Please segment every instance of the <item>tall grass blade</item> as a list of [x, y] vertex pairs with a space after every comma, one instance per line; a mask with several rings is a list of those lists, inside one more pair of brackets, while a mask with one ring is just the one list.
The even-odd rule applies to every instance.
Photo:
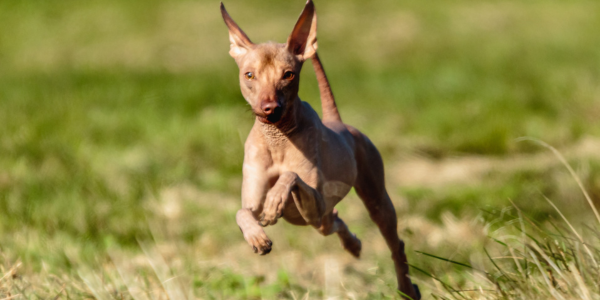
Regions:
[[528, 137], [523, 137], [516, 140], [527, 140], [532, 141], [539, 144], [544, 147], [552, 151], [559, 160], [567, 169], [578, 185], [580, 189], [584, 195], [596, 217], [596, 218], [600, 226], [600, 214], [597, 210], [591, 198], [577, 175], [570, 165], [559, 151], [550, 145], [540, 140], [534, 138]]
[[183, 290], [177, 277], [173, 275], [170, 269], [156, 248], [148, 244], [140, 242], [140, 245], [161, 283], [164, 289], [171, 300], [184, 300], [188, 299], [187, 295]]
[[82, 269], [78, 271], [79, 276], [90, 290], [96, 299], [101, 300], [108, 300], [112, 299], [111, 295], [106, 291], [104, 287], [105, 285], [99, 277], [91, 271], [86, 269]]
[[575, 278], [577, 285], [580, 289], [582, 298], [587, 300], [592, 299], [589, 291], [579, 271], [575, 268], [573, 268], [573, 263], [571, 263], [573, 271], [572, 273]]
[[120, 276], [124, 283], [127, 288], [130, 295], [134, 300], [150, 300], [146, 294], [144, 290], [134, 278], [134, 277], [131, 273], [127, 271], [127, 267], [124, 260], [118, 254], [113, 251], [107, 251]]
[[554, 204], [551, 200], [544, 196], [544, 197], [548, 202], [559, 214], [571, 229], [572, 231], [577, 237], [588, 253], [596, 268], [598, 268], [598, 264], [595, 259], [591, 251], [585, 243], [583, 239], [571, 224], [568, 220], [562, 213]]
[[514, 281], [511, 277], [506, 274], [496, 263], [492, 257], [490, 255], [486, 248], [483, 248], [486, 255], [490, 261], [494, 266], [502, 275], [504, 277], [510, 281]]
[[546, 254], [543, 250], [536, 245], [533, 244], [529, 247], [539, 253], [540, 256], [546, 261], [548, 265], [554, 269], [556, 273], [560, 275], [562, 279], [568, 282], [568, 279], [564, 276], [562, 271], [560, 269]]
[[420, 251], [415, 251], [415, 252], [431, 257], [444, 261], [448, 262], [465, 267], [478, 271], [485, 273], [487, 273], [486, 272], [482, 270], [478, 270], [470, 265], [452, 260], [424, 252]]
[[463, 298], [463, 299], [467, 299], [460, 291], [455, 289], [450, 285], [438, 278], [434, 275], [415, 266], [411, 264], [407, 264], [412, 268], [413, 268], [418, 271], [435, 280], [442, 284], [446, 289], [451, 291], [457, 294]]
[[545, 270], [541, 265], [534, 252], [530, 250], [529, 252], [535, 264], [538, 268], [541, 275], [548, 288], [548, 290], [556, 299], [560, 299], [565, 300], [565, 298], [560, 294], [559, 294], [553, 286], [549, 279], [545, 273]]

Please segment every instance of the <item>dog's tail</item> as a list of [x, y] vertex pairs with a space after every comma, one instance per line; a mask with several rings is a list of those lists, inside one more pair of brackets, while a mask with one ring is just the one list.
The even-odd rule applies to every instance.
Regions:
[[317, 53], [315, 53], [312, 58], [312, 62], [316, 75], [319, 87], [322, 106], [322, 122], [328, 122], [337, 121], [341, 122], [341, 117], [337, 108], [333, 94], [329, 83], [320, 60]]

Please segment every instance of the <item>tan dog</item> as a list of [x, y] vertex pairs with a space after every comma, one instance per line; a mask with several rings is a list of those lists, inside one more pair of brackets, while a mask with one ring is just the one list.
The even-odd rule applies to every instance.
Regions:
[[[397, 235], [397, 220], [394, 207], [385, 189], [383, 164], [379, 152], [367, 137], [354, 128], [343, 123], [339, 114], [328, 82], [316, 52], [316, 17], [313, 2], [308, 0], [286, 44], [268, 43], [254, 44], [232, 19], [221, 2], [222, 16], [229, 30], [230, 54], [238, 64], [241, 90], [256, 116], [256, 120], [246, 142], [243, 168], [242, 207], [237, 214], [236, 219], [245, 239], [256, 253], [263, 255], [271, 251], [272, 243], [262, 228], [274, 224], [282, 217], [290, 223], [297, 225], [311, 225], [324, 235], [337, 233], [344, 248], [357, 258], [360, 254], [362, 244], [338, 216], [334, 207], [354, 187], [367, 208], [372, 219], [376, 223], [390, 248], [395, 266], [399, 290], [413, 299], [420, 299], [418, 288], [412, 285], [408, 275], [408, 268], [403, 242]], [[317, 76], [321, 96], [323, 116], [322, 121], [312, 107], [298, 98], [299, 76], [302, 64], [311, 57]]]

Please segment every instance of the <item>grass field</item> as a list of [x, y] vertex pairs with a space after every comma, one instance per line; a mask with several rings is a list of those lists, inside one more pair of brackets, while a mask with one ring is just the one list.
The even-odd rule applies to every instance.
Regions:
[[[0, 299], [276, 299], [309, 299], [333, 297], [340, 299], [395, 299], [393, 267], [385, 244], [354, 191], [338, 207], [342, 217], [363, 242], [363, 256], [357, 261], [342, 250], [336, 237], [321, 237], [314, 229], [281, 224], [266, 229], [275, 246], [269, 256], [255, 256], [244, 241], [234, 220], [239, 205], [243, 143], [254, 119], [238, 88], [237, 67], [228, 54], [229, 40], [216, 2], [183, 0], [0, 1]], [[535, 142], [517, 139], [524, 136], [542, 140], [563, 152], [596, 207], [600, 201], [600, 2], [583, 0], [485, 1], [378, 1], [315, 0], [319, 16], [319, 50], [345, 121], [366, 133], [379, 148], [385, 160], [388, 189], [399, 215], [399, 233], [405, 239], [414, 277], [424, 295], [444, 299], [600, 299], [598, 283], [598, 223], [574, 177], [551, 151]], [[227, 9], [254, 42], [285, 40], [303, 6], [303, 1], [226, 1]], [[299, 96], [320, 111], [318, 90], [312, 69], [304, 68]], [[574, 227], [572, 231], [545, 197], [551, 200]], [[526, 264], [497, 262], [508, 257], [520, 257]], [[590, 241], [583, 244], [575, 232]]]

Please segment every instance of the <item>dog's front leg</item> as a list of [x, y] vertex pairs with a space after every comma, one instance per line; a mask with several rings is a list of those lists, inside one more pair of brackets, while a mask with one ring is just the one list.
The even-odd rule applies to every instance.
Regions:
[[281, 174], [276, 183], [268, 193], [266, 199], [265, 203], [259, 224], [263, 226], [274, 225], [283, 214], [283, 211], [286, 205], [292, 198], [304, 220], [309, 224], [317, 228], [321, 227], [321, 220], [324, 214], [325, 206], [324, 200], [321, 194], [316, 190], [307, 184], [294, 172], [286, 172]]
[[239, 227], [243, 234], [244, 238], [249, 244], [252, 248], [254, 252], [263, 255], [267, 254], [271, 251], [272, 247], [272, 241], [269, 239], [261, 226], [259, 226], [257, 221], [251, 210], [247, 208], [242, 208], [237, 212], [236, 216], [236, 220]]
[[243, 234], [244, 238], [255, 252], [264, 255], [270, 252], [272, 248], [272, 242], [258, 222], [258, 217], [262, 211], [265, 197], [269, 187], [269, 177], [267, 168], [263, 167], [262, 159], [256, 159], [257, 155], [256, 147], [247, 147], [243, 170], [242, 195], [242, 208], [236, 213], [236, 220], [239, 227]]
[[[259, 224], [257, 218], [260, 212], [261, 203], [264, 198], [263, 188], [256, 188], [258, 187], [265, 186], [264, 190], [266, 190], [266, 181], [264, 177], [258, 176], [254, 177], [246, 177], [244, 179], [242, 199], [242, 208], [236, 213], [236, 221], [243, 234], [244, 238], [252, 248], [254, 252], [263, 255], [268, 254], [272, 248], [272, 242], [267, 236], [263, 229]], [[251, 178], [251, 180], [246, 179]]]

